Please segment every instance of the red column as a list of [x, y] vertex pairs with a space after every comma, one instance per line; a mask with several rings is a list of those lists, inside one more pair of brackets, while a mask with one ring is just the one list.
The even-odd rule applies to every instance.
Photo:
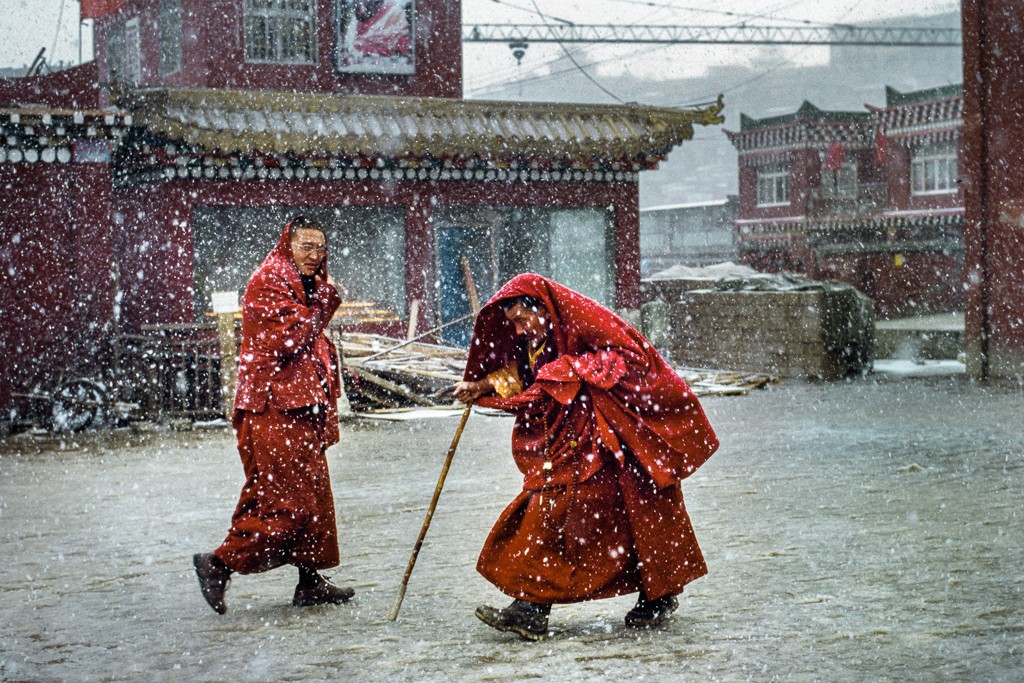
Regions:
[[1024, 377], [1024, 302], [1019, 295], [1024, 288], [1024, 273], [1019, 265], [1024, 262], [1024, 171], [1019, 160], [1024, 157], [1024, 114], [1018, 105], [1024, 95], [1024, 68], [1019, 59], [1019, 47], [1024, 37], [1018, 24], [1004, 19], [1020, 14], [1017, 0], [964, 0], [962, 6], [964, 69], [964, 141], [963, 168], [965, 215], [966, 346], [969, 372], [975, 379]]
[[[434, 283], [436, 279], [434, 251], [434, 239], [431, 215], [432, 194], [425, 189], [414, 193], [406, 212], [406, 264], [407, 306], [411, 308], [413, 300], [419, 300], [419, 322], [418, 329], [425, 330], [437, 324], [437, 304]], [[407, 307], [406, 317], [410, 313]]]
[[616, 306], [620, 308], [639, 308], [641, 303], [640, 290], [640, 227], [638, 193], [638, 183], [618, 185], [620, 195], [615, 203], [615, 268]]
[[70, 166], [72, 179], [69, 195], [69, 211], [74, 229], [74, 244], [77, 280], [81, 289], [73, 294], [82, 327], [71, 341], [78, 352], [87, 353], [90, 348], [95, 352], [97, 343], [116, 334], [114, 304], [116, 284], [113, 271], [115, 262], [114, 238], [111, 228], [111, 168], [109, 164], [76, 164]]

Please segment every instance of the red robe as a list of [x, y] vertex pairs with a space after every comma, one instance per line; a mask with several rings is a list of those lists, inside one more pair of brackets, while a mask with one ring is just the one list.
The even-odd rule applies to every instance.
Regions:
[[[513, 457], [524, 476], [523, 490], [502, 513], [485, 543], [478, 561], [477, 570], [509, 596], [542, 603], [572, 602], [614, 596], [644, 589], [649, 599], [680, 593], [685, 585], [707, 571], [683, 502], [680, 481], [694, 472], [717, 448], [719, 442], [693, 392], [642, 336], [618, 316], [593, 301], [541, 276], [526, 273], [509, 281], [477, 316], [465, 378], [474, 381], [514, 365], [527, 388], [512, 398], [486, 397], [476, 403], [516, 413], [512, 442]], [[548, 343], [533, 372], [525, 360], [525, 349], [497, 302], [520, 295], [530, 295], [541, 302], [552, 320]]]
[[308, 299], [292, 256], [287, 225], [279, 242], [249, 280], [243, 299], [238, 378], [233, 422], [246, 479], [227, 536], [215, 553], [230, 569], [243, 574], [271, 569], [286, 563], [316, 570], [337, 565], [339, 558], [334, 505], [325, 450], [340, 439], [336, 405], [341, 392], [336, 349], [323, 332], [341, 301], [336, 289], [326, 283], [326, 257], [318, 273], [322, 279]]

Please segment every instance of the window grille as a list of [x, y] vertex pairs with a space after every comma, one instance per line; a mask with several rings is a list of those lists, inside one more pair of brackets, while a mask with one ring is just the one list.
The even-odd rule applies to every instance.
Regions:
[[106, 38], [106, 62], [108, 82], [118, 82], [124, 78], [125, 54], [125, 49], [124, 28], [122, 24], [115, 28], [111, 28], [107, 33]]
[[123, 80], [133, 85], [140, 85], [142, 81], [142, 57], [139, 19], [135, 17], [125, 22], [124, 35], [124, 63]]
[[952, 142], [946, 144], [921, 147], [912, 152], [910, 169], [912, 194], [917, 195], [944, 194], [957, 192], [958, 167], [957, 148]]
[[822, 197], [839, 198], [857, 198], [857, 163], [852, 161], [843, 163], [837, 170], [833, 171], [823, 167], [820, 186]]
[[788, 166], [782, 165], [758, 169], [757, 176], [756, 198], [758, 206], [773, 206], [790, 204], [790, 175]]
[[181, 69], [182, 53], [182, 20], [180, 0], [160, 0], [158, 25], [159, 29], [160, 64], [160, 75], [166, 75], [174, 73]]
[[311, 64], [314, 60], [315, 14], [316, 4], [314, 0], [244, 0], [244, 15], [245, 59], [250, 62], [296, 64]]

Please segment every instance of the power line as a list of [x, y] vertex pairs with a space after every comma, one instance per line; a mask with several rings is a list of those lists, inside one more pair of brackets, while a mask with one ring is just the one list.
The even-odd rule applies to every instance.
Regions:
[[[583, 68], [575, 58], [565, 47], [562, 42], [556, 40], [566, 56], [572, 63], [586, 78], [603, 92], [619, 103], [624, 101], [600, 83]], [[545, 17], [538, 7], [536, 0], [531, 0], [533, 5], [536, 10], [538, 15], [544, 20], [546, 26], [550, 29], [550, 24], [548, 24]]]

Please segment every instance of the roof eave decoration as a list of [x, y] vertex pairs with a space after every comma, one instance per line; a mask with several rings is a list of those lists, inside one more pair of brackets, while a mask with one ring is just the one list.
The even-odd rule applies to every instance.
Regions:
[[176, 89], [137, 90], [120, 96], [120, 104], [133, 113], [136, 124], [157, 135], [201, 148], [207, 154], [290, 154], [304, 156], [341, 155], [399, 158], [434, 158], [471, 157], [501, 159], [528, 157], [583, 160], [602, 159], [636, 159], [650, 165], [680, 143], [693, 138], [693, 126], [722, 124], [723, 101], [698, 109], [669, 109], [634, 104], [612, 105], [501, 102], [417, 97], [354, 96], [289, 92]]

